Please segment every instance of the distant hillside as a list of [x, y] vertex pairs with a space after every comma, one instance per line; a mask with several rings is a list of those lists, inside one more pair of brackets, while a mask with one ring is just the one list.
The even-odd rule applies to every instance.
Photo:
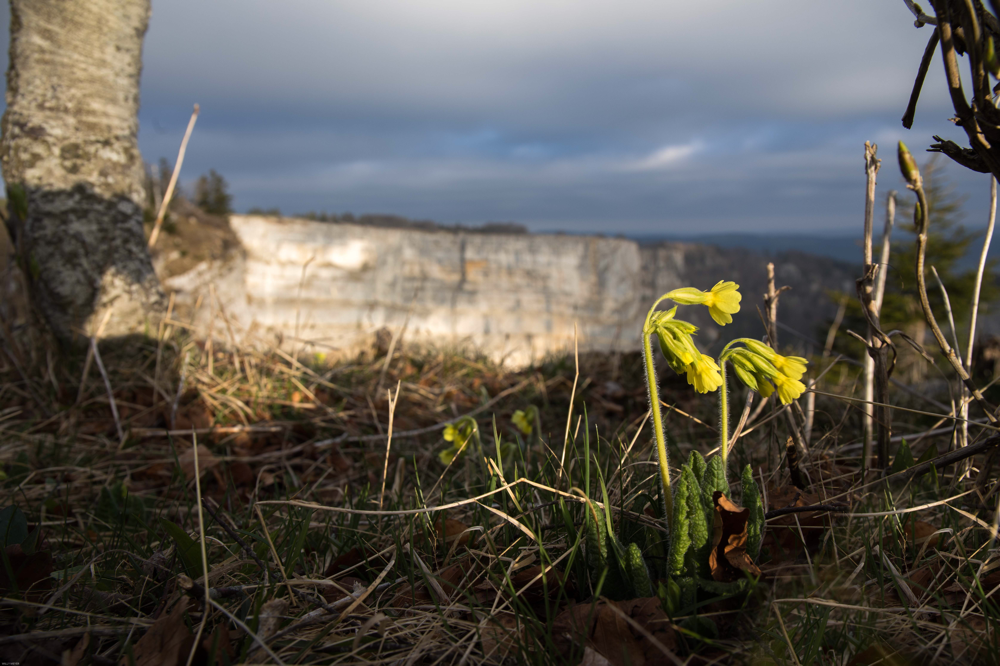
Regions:
[[635, 235], [629, 236], [641, 244], [645, 244], [666, 241], [709, 245], [721, 248], [751, 250], [767, 256], [773, 256], [781, 252], [793, 251], [822, 256], [853, 264], [860, 264], [861, 258], [860, 235], [829, 235], [776, 233], [772, 234], [725, 233], [684, 236], [674, 235]]

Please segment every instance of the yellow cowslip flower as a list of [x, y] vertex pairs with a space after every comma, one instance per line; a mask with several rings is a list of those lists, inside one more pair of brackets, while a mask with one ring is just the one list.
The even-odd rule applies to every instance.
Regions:
[[772, 378], [777, 390], [781, 402], [786, 405], [799, 397], [805, 391], [805, 387], [800, 381], [793, 379], [781, 374]]
[[439, 453], [439, 460], [445, 465], [450, 465], [458, 454], [461, 449], [457, 445], [444, 450]]
[[443, 439], [448, 442], [454, 442], [459, 433], [458, 432], [458, 428], [453, 424], [449, 424], [444, 427], [443, 433]]
[[522, 410], [516, 410], [511, 419], [513, 424], [525, 435], [530, 435], [533, 429], [532, 424], [533, 419], [531, 415], [526, 413]]
[[741, 295], [738, 291], [738, 285], [731, 281], [720, 281], [707, 293], [703, 304], [707, 306], [714, 321], [723, 326], [732, 322], [732, 314], [739, 312], [740, 308]]
[[719, 367], [714, 359], [701, 353], [693, 362], [688, 365], [686, 369], [688, 382], [700, 393], [707, 393], [716, 391], [722, 383]]
[[758, 393], [764, 398], [769, 398], [774, 393], [775, 389], [773, 385], [766, 378], [758, 377], [757, 388]]
[[694, 362], [700, 353], [695, 346], [691, 337], [692, 333], [698, 329], [685, 321], [671, 320], [660, 325], [656, 330], [661, 352], [673, 369], [679, 374], [685, 371], [688, 365]]
[[772, 365], [781, 373], [790, 379], [797, 380], [801, 379], [805, 372], [808, 361], [800, 357], [775, 355], [775, 358], [771, 359]]

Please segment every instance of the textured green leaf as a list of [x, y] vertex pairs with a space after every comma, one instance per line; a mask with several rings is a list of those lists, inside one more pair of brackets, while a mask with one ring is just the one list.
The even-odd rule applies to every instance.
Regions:
[[703, 491], [697, 492], [699, 484], [695, 481], [692, 470], [684, 470], [681, 475], [687, 474], [691, 475], [688, 484], [697, 491], [689, 493], [687, 500], [688, 508], [688, 522], [690, 542], [686, 559], [686, 573], [693, 576], [707, 575], [708, 566], [709, 530], [708, 516], [703, 503]]
[[717, 455], [712, 457], [708, 463], [701, 481], [701, 492], [702, 502], [706, 512], [710, 514], [714, 514], [714, 505], [713, 496], [716, 491], [720, 491], [729, 496], [729, 490], [723, 465], [721, 456]]
[[636, 597], [645, 598], [653, 596], [653, 592], [649, 574], [639, 546], [634, 542], [629, 544], [625, 558], [626, 570]]
[[[693, 478], [690, 468], [684, 466], [676, 488], [673, 506], [673, 516], [669, 550], [669, 568], [672, 575], [679, 575], [683, 572], [685, 556], [691, 544], [688, 513], [689, 499], [692, 493], [691, 485]], [[699, 505], [698, 512], [702, 511]]]
[[607, 566], [607, 534], [602, 510], [589, 502], [585, 505], [586, 515], [585, 521], [586, 539], [586, 558], [593, 580], [596, 581]]
[[704, 476], [707, 465], [703, 456], [697, 451], [692, 451], [689, 457], [688, 465], [693, 473], [696, 480], [700, 483]]
[[748, 464], [743, 471], [741, 480], [742, 488], [742, 502], [744, 507], [750, 511], [747, 526], [747, 553], [751, 560], [756, 560], [758, 556], [762, 537], [762, 531], [764, 523], [764, 513], [760, 490], [753, 478], [752, 468]]

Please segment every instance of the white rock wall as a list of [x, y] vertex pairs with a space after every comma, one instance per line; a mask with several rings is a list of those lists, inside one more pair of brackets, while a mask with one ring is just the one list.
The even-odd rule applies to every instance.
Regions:
[[[636, 349], [644, 308], [642, 261], [638, 244], [628, 240], [564, 235], [501, 234], [399, 229], [238, 215], [229, 221], [243, 248], [244, 256], [222, 265], [203, 265], [164, 282], [189, 304], [202, 294], [202, 326], [215, 326], [219, 336], [224, 324], [210, 321], [217, 302], [243, 341], [264, 340], [277, 334], [284, 342], [311, 343], [318, 351], [332, 348], [348, 352], [370, 344], [376, 331], [384, 327], [396, 332], [406, 325], [406, 341], [475, 347], [516, 367], [541, 358], [548, 353], [572, 349], [576, 323], [581, 350]], [[680, 277], [667, 265], [658, 266], [657, 284], [680, 284]], [[214, 283], [214, 297], [207, 293]]]

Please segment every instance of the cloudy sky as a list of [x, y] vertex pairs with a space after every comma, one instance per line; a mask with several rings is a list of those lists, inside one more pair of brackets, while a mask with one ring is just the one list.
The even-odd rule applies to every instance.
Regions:
[[[182, 181], [215, 167], [230, 183], [236, 210], [277, 207], [287, 213], [317, 210], [388, 213], [449, 223], [520, 222], [535, 230], [670, 235], [734, 231], [844, 232], [861, 229], [863, 204], [863, 141], [877, 141], [884, 164], [879, 189], [903, 189], [895, 163], [895, 142], [902, 138], [918, 153], [936, 133], [964, 142], [963, 133], [951, 125], [940, 60], [934, 62], [911, 132], [899, 123], [930, 28], [916, 29], [902, 0], [844, 0], [837, 3], [796, 0], [685, 2], [676, 0], [155, 0], [145, 43], [140, 144], [147, 161], [174, 157], [194, 101], [203, 109], [189, 147]], [[954, 167], [949, 174], [969, 196], [969, 224], [985, 222], [987, 177]]]

